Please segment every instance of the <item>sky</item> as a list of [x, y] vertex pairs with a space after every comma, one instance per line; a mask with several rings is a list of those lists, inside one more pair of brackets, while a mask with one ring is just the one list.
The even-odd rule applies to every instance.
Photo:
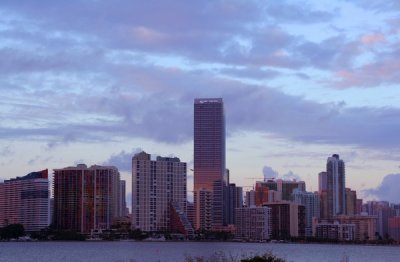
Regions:
[[[62, 168], [80, 163], [114, 165], [120, 169], [122, 178], [130, 183], [131, 157], [142, 150], [155, 155], [176, 156], [193, 167], [193, 102], [195, 98], [223, 97], [227, 127], [226, 157], [232, 181], [249, 191], [255, 181], [267, 177], [305, 180], [308, 191], [318, 191], [318, 173], [325, 170], [327, 157], [337, 153], [346, 162], [346, 186], [356, 190], [358, 195], [366, 200], [384, 200], [399, 203], [400, 117], [400, 33], [400, 2], [396, 0], [312, 0], [306, 1], [218, 0], [206, 1], [170, 0], [116, 0], [26, 1], [2, 0], [0, 6], [0, 179], [7, 179], [43, 169]], [[188, 190], [193, 187], [193, 174], [188, 170]]]

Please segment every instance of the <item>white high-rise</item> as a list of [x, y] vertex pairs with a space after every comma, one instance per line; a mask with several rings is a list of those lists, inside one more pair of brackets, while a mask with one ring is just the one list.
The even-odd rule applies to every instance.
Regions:
[[177, 208], [184, 214], [186, 214], [187, 197], [186, 186], [187, 177], [186, 168], [186, 163], [181, 162], [179, 158], [157, 157], [157, 160], [151, 160], [151, 155], [144, 152], [135, 155], [132, 160], [132, 226], [143, 231], [169, 231], [173, 225], [171, 223], [171, 213], [172, 207]]

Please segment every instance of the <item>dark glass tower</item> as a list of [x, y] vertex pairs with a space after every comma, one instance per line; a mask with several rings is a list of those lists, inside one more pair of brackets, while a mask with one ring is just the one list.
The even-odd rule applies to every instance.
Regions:
[[[225, 121], [223, 103], [222, 98], [209, 98], [205, 99], [194, 99], [194, 185], [195, 225], [196, 229], [208, 229], [224, 225], [224, 212], [222, 211], [224, 206], [224, 194], [223, 189], [226, 182], [225, 176], [226, 172], [225, 165]], [[199, 198], [201, 195], [212, 195], [212, 201], [205, 201]], [[209, 203], [210, 206], [203, 206], [199, 203]]]

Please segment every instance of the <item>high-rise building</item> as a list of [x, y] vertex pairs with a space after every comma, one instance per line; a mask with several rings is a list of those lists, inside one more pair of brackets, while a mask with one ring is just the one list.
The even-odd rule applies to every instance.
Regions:
[[22, 224], [27, 232], [36, 232], [49, 226], [49, 192], [48, 169], [42, 171], [29, 173], [28, 175], [7, 180], [0, 184], [0, 227], [6, 226], [10, 224]]
[[236, 215], [235, 215], [237, 207], [238, 208], [244, 207], [243, 206], [243, 192], [242, 187], [236, 187], [236, 185], [232, 183], [230, 183], [228, 187], [227, 193], [228, 205], [227, 212], [228, 210], [227, 219], [227, 224], [235, 224]]
[[84, 164], [80, 164], [76, 167], [69, 167], [61, 169], [54, 169], [54, 178], [53, 182], [54, 194], [54, 211], [53, 218], [55, 228], [62, 230], [72, 230], [78, 232], [87, 234], [93, 230], [110, 229], [113, 219], [118, 216], [118, 205], [120, 196], [119, 192], [120, 186], [120, 175], [117, 168], [112, 166], [102, 166], [94, 165], [89, 168]]
[[320, 172], [318, 175], [319, 190], [320, 194], [322, 191], [327, 191], [327, 172]]
[[[225, 214], [226, 202], [226, 197], [225, 189], [227, 185], [227, 174], [225, 164], [225, 122], [223, 100], [220, 98], [209, 98], [205, 99], [194, 99], [194, 194], [195, 218], [195, 229], [215, 228], [214, 229], [222, 227], [226, 222]], [[202, 207], [200, 203], [209, 203], [206, 201], [199, 202], [200, 199], [207, 200], [199, 196], [200, 192], [204, 196], [207, 191], [207, 199], [211, 193], [211, 207]], [[211, 212], [211, 214], [199, 214], [206, 210]], [[208, 215], [212, 215], [210, 221]], [[205, 218], [208, 221], [200, 221]], [[212, 225], [208, 225], [209, 221]]]
[[256, 194], [255, 190], [251, 190], [246, 192], [245, 201], [245, 206], [248, 207], [256, 206]]
[[310, 238], [313, 234], [313, 229], [312, 231], [313, 225], [313, 218], [320, 218], [320, 198], [318, 194], [318, 193], [307, 192], [299, 190], [300, 189], [295, 189], [292, 194], [293, 202], [304, 206], [305, 208], [305, 236]]
[[269, 240], [271, 235], [271, 208], [267, 207], [259, 207], [254, 206], [250, 207], [245, 207], [237, 208], [235, 213], [236, 227], [235, 238], [244, 240], [259, 241], [265, 240]]
[[356, 191], [349, 188], [346, 188], [346, 215], [352, 216], [358, 214], [357, 211], [357, 198]]
[[126, 216], [128, 215], [126, 211], [127, 211], [126, 198], [126, 181], [124, 180], [120, 180], [119, 197], [118, 208], [119, 206], [118, 215], [120, 217]]
[[269, 203], [262, 205], [271, 208], [271, 239], [289, 239], [292, 237], [305, 237], [305, 207], [302, 205], [287, 201], [282, 201], [280, 202]]
[[[186, 186], [187, 176], [187, 165], [178, 158], [162, 157], [158, 156], [156, 160], [151, 160], [151, 155], [144, 152], [142, 152], [135, 155], [132, 160], [132, 225], [134, 228], [149, 232], [159, 231], [166, 232], [176, 229], [176, 230], [191, 226], [186, 216], [187, 198], [187, 190]], [[187, 228], [186, 231], [181, 233], [185, 234], [191, 230]], [[171, 223], [177, 223], [180, 221], [179, 225]]]
[[339, 155], [335, 154], [327, 159], [327, 171], [326, 169], [327, 177], [327, 199], [328, 217], [333, 217], [339, 215], [344, 215], [346, 212], [345, 182], [345, 165], [343, 160], [339, 159]]

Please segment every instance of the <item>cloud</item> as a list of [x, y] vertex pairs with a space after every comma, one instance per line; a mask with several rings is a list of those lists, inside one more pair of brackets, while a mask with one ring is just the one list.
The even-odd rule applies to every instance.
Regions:
[[362, 44], [367, 45], [371, 45], [383, 42], [385, 41], [385, 36], [381, 33], [372, 33], [374, 34], [369, 34], [362, 36], [360, 40]]
[[400, 4], [399, 1], [395, 0], [371, 0], [367, 1], [359, 0], [346, 0], [348, 1], [359, 6], [360, 7], [369, 10], [380, 12], [394, 12], [392, 11], [397, 10], [400, 8]]
[[137, 149], [133, 149], [129, 152], [124, 151], [126, 150], [121, 151], [120, 153], [111, 155], [111, 157], [102, 164], [104, 165], [114, 166], [116, 167], [122, 172], [131, 172], [132, 170], [132, 158], [135, 154], [144, 151], [140, 148], [135, 148]]
[[302, 180], [300, 176], [296, 174], [295, 174], [291, 171], [287, 171], [289, 172], [285, 174], [280, 177], [281, 179], [286, 180], [293, 180], [300, 181]]
[[377, 200], [388, 201], [394, 203], [398, 203], [400, 198], [400, 191], [398, 190], [398, 186], [400, 182], [400, 174], [389, 174], [384, 177], [380, 185], [375, 188], [367, 189], [362, 191], [363, 195], [371, 197], [379, 199]]
[[288, 171], [288, 173], [281, 175], [276, 171], [272, 169], [273, 168], [269, 166], [265, 166], [264, 165], [263, 170], [264, 179], [273, 179], [292, 180], [302, 181], [301, 177], [291, 171]]
[[14, 154], [13, 149], [12, 151], [11, 146], [3, 146], [5, 147], [1, 147], [0, 150], [0, 156], [5, 157], [6, 157], [10, 156]]
[[[275, 135], [291, 140], [309, 143], [343, 145], [347, 144], [373, 148], [395, 148], [400, 141], [398, 134], [400, 130], [400, 110], [396, 108], [349, 107], [342, 103], [320, 103], [307, 100], [299, 96], [289, 95], [271, 87], [246, 84], [240, 81], [214, 76], [209, 76], [206, 71], [190, 71], [161, 67], [131, 66], [129, 71], [113, 69], [120, 73], [118, 89], [111, 87], [92, 91], [83, 89], [76, 94], [61, 90], [56, 93], [40, 93], [41, 107], [33, 107], [29, 105], [11, 104], [7, 106], [9, 113], [3, 116], [9, 125], [0, 127], [0, 137], [4, 139], [36, 139], [46, 141], [49, 147], [75, 142], [82, 142], [114, 141], [133, 136], [166, 143], [184, 143], [192, 139], [193, 108], [193, 99], [197, 97], [223, 97], [225, 103], [228, 134], [244, 131], [252, 131]], [[19, 97], [38, 97], [35, 92], [20, 91]], [[124, 80], [129, 74], [135, 77]]]
[[274, 170], [270, 167], [269, 166], [265, 166], [264, 165], [263, 170], [264, 179], [277, 178], [279, 174], [278, 173], [278, 172]]
[[383, 59], [369, 63], [360, 67], [352, 69], [346, 69], [337, 71], [335, 76], [335, 80], [327, 83], [333, 87], [338, 88], [344, 88], [357, 87], [370, 88], [383, 85], [390, 85], [400, 83], [400, 77], [398, 73], [400, 69], [400, 63], [396, 57], [398, 56], [394, 54], [391, 58]]

